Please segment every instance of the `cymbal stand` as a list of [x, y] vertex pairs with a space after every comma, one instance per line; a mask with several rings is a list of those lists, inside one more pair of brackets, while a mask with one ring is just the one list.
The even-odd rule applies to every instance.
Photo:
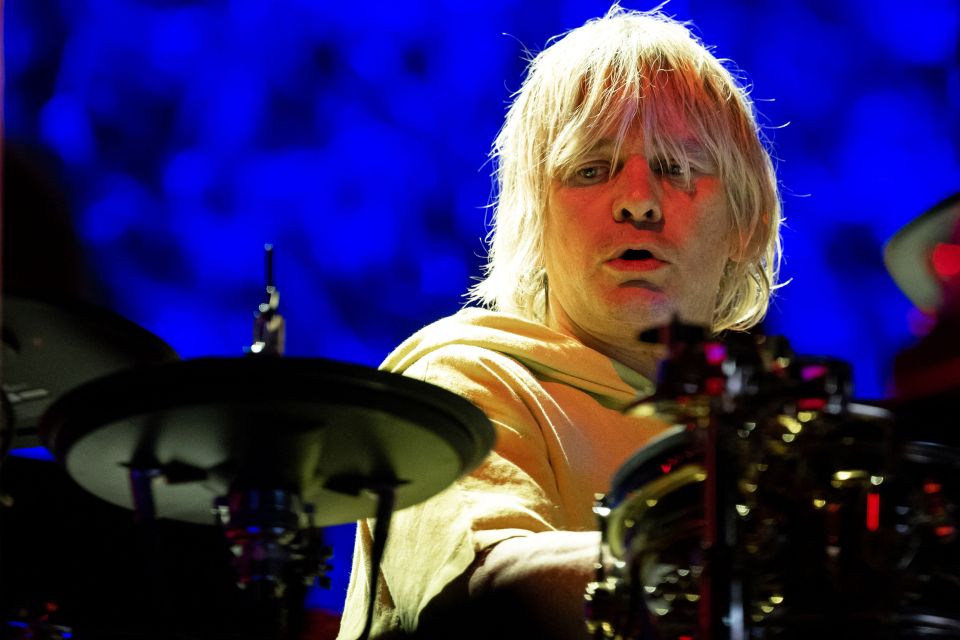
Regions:
[[[312, 504], [304, 503], [296, 492], [280, 487], [259, 486], [258, 482], [248, 479], [232, 487], [227, 495], [216, 500], [214, 512], [233, 553], [238, 586], [252, 596], [265, 632], [275, 629], [281, 638], [294, 633], [302, 617], [305, 589], [317, 579], [323, 588], [329, 588], [329, 579], [325, 574], [331, 567], [325, 562], [332, 556], [332, 549], [324, 544], [322, 530], [314, 526]], [[285, 349], [285, 321], [278, 311], [280, 295], [274, 281], [273, 259], [274, 245], [265, 244], [265, 279], [264, 298], [254, 315], [253, 343], [244, 349], [251, 357], [282, 356]]]
[[640, 336], [643, 341], [657, 341], [667, 346], [668, 356], [662, 361], [658, 374], [656, 395], [642, 402], [654, 404], [660, 412], [671, 414], [675, 422], [685, 423], [704, 439], [704, 466], [706, 473], [704, 488], [704, 566], [700, 584], [699, 619], [701, 640], [746, 640], [743, 616], [743, 576], [735, 552], [739, 542], [734, 509], [737, 499], [736, 473], [739, 462], [729, 434], [733, 428], [730, 418], [735, 409], [730, 390], [741, 391], [751, 386], [740, 384], [736, 368], [730, 368], [725, 345], [707, 335], [706, 328], [683, 324], [675, 319], [669, 326]]
[[[266, 277], [265, 298], [255, 315], [253, 344], [247, 348], [248, 353], [281, 356], [285, 346], [285, 328], [283, 318], [277, 313], [279, 294], [273, 280], [273, 246], [268, 243], [265, 247], [265, 273]], [[289, 557], [277, 564], [284, 555], [282, 540], [290, 534], [289, 530], [279, 527], [265, 539], [263, 530], [258, 528], [256, 534], [251, 537], [251, 526], [236, 528], [225, 524], [225, 530], [229, 540], [241, 543], [234, 546], [242, 585], [245, 576], [258, 575], [256, 569], [264, 564], [260, 559], [251, 562], [249, 558], [267, 558], [265, 565], [291, 566]], [[360, 636], [361, 640], [366, 640], [371, 632], [374, 606], [376, 602], [379, 569], [389, 530], [389, 526], [395, 502], [396, 482], [382, 482], [349, 488], [349, 493], [362, 491], [376, 495], [377, 503], [371, 565], [368, 609], [364, 629]], [[241, 499], [249, 499], [259, 504], [262, 498], [269, 497], [267, 503], [274, 504], [298, 502], [297, 496], [283, 492], [255, 492]], [[316, 532], [307, 536], [306, 548], [321, 549], [321, 559], [329, 558], [331, 551], [321, 543], [320, 530], [308, 529]], [[298, 549], [302, 543], [288, 544], [287, 548]], [[299, 558], [293, 566], [300, 566], [303, 560]], [[302, 574], [306, 577], [314, 575], [308, 571]], [[271, 514], [279, 517], [281, 509]], [[272, 515], [267, 515], [266, 520], [270, 521]]]
[[[294, 637], [301, 620], [306, 588], [315, 581], [325, 588], [329, 587], [328, 563], [333, 551], [324, 542], [322, 530], [313, 524], [314, 505], [303, 502], [297, 492], [260, 480], [256, 468], [243, 469], [226, 494], [215, 499], [212, 510], [215, 521], [222, 529], [233, 555], [238, 587], [251, 597], [255, 623], [251, 638]], [[162, 465], [146, 456], [135, 456], [136, 463], [130, 464], [129, 477], [136, 518], [147, 540], [152, 540], [156, 507], [153, 494], [153, 482], [160, 478], [170, 484], [206, 479], [207, 471], [178, 463]], [[278, 312], [280, 294], [273, 281], [273, 246], [268, 244], [265, 248], [265, 294], [254, 315], [253, 343], [244, 350], [252, 357], [282, 357], [285, 345], [285, 320]], [[148, 437], [144, 451], [151, 450]]]
[[[64, 640], [71, 637], [73, 633], [70, 627], [55, 624], [54, 620], [58, 607], [57, 602], [46, 602], [36, 610], [21, 609], [16, 619], [0, 619], [0, 638], [11, 640]], [[0, 469], [11, 445], [14, 431], [14, 415], [11, 403], [5, 390], [0, 389]], [[14, 505], [13, 498], [4, 492], [2, 482], [0, 482], [0, 536], [5, 531], [4, 526], [8, 514], [7, 510]], [[7, 612], [5, 608], [0, 608], [0, 612], [5, 616]], [[1, 557], [0, 566], [3, 566]]]
[[303, 503], [296, 493], [280, 489], [232, 489], [228, 495], [216, 501], [216, 517], [233, 552], [238, 586], [249, 594], [257, 610], [257, 625], [263, 628], [257, 634], [277, 633], [279, 638], [292, 637], [301, 621], [305, 591], [316, 579], [324, 589], [329, 587], [329, 577], [324, 573], [331, 568], [326, 562], [332, 554], [331, 548], [324, 544], [322, 529], [313, 526], [313, 505]]
[[164, 596], [158, 587], [161, 571], [158, 561], [159, 540], [156, 521], [156, 506], [153, 490], [153, 482], [160, 477], [168, 481], [175, 481], [175, 474], [167, 475], [161, 464], [151, 455], [140, 450], [126, 467], [134, 510], [135, 537], [142, 588], [138, 591], [146, 628], [155, 627], [164, 608], [158, 600]]

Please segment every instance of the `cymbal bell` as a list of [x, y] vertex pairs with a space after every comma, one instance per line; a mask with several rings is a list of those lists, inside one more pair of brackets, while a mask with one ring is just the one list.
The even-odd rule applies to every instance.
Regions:
[[152, 487], [157, 517], [213, 525], [213, 501], [235, 488], [280, 489], [296, 492], [315, 508], [315, 524], [322, 527], [374, 516], [377, 501], [371, 490], [381, 486], [396, 486], [396, 506], [399, 510], [435, 495], [482, 461], [493, 445], [494, 432], [486, 416], [468, 401], [435, 385], [366, 367], [327, 360], [251, 356], [240, 358], [204, 358], [136, 368], [95, 380], [64, 394], [40, 420], [41, 438], [80, 486], [110, 502], [131, 509], [130, 469], [153, 470], [162, 478]]
[[900, 229], [885, 245], [883, 255], [885, 264], [894, 281], [915, 306], [926, 311], [937, 310], [943, 299], [942, 284], [931, 268], [931, 254], [938, 243], [948, 242], [960, 221], [960, 192], [939, 203]]

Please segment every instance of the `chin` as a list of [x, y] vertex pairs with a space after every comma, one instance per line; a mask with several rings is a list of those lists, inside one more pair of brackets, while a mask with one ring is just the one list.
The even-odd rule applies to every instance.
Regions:
[[662, 303], [630, 304], [621, 307], [613, 314], [618, 322], [628, 327], [635, 338], [640, 332], [667, 325], [672, 321], [675, 311], [667, 300]]
[[638, 288], [629, 290], [627, 295], [622, 295], [623, 291], [611, 303], [610, 308], [611, 314], [618, 322], [625, 323], [635, 330], [641, 331], [670, 324], [675, 317], [685, 324], [696, 325], [710, 328], [712, 324], [712, 305], [696, 305], [684, 304], [664, 292]]

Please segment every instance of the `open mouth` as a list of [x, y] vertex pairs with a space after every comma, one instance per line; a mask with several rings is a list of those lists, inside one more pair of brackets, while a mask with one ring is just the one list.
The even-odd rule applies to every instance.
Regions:
[[652, 259], [654, 257], [648, 250], [632, 249], [628, 249], [621, 254], [620, 258], [624, 260], [636, 261]]
[[667, 262], [661, 259], [648, 250], [635, 248], [625, 250], [616, 258], [606, 263], [616, 271], [637, 272], [645, 272], [657, 270], [667, 265]]

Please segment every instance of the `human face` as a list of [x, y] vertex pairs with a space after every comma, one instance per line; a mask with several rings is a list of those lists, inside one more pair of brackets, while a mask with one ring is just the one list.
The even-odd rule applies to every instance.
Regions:
[[[548, 279], [548, 325], [608, 354], [637, 345], [638, 331], [669, 323], [675, 313], [684, 322], [710, 326], [723, 268], [733, 253], [730, 219], [724, 191], [714, 168], [695, 142], [683, 143], [691, 162], [690, 175], [683, 175], [679, 165], [667, 157], [647, 157], [641, 127], [635, 126], [627, 135], [616, 158], [611, 161], [612, 142], [603, 141], [574, 166], [569, 176], [553, 180], [549, 189], [544, 236], [545, 267]], [[693, 139], [681, 133], [681, 139]]]

